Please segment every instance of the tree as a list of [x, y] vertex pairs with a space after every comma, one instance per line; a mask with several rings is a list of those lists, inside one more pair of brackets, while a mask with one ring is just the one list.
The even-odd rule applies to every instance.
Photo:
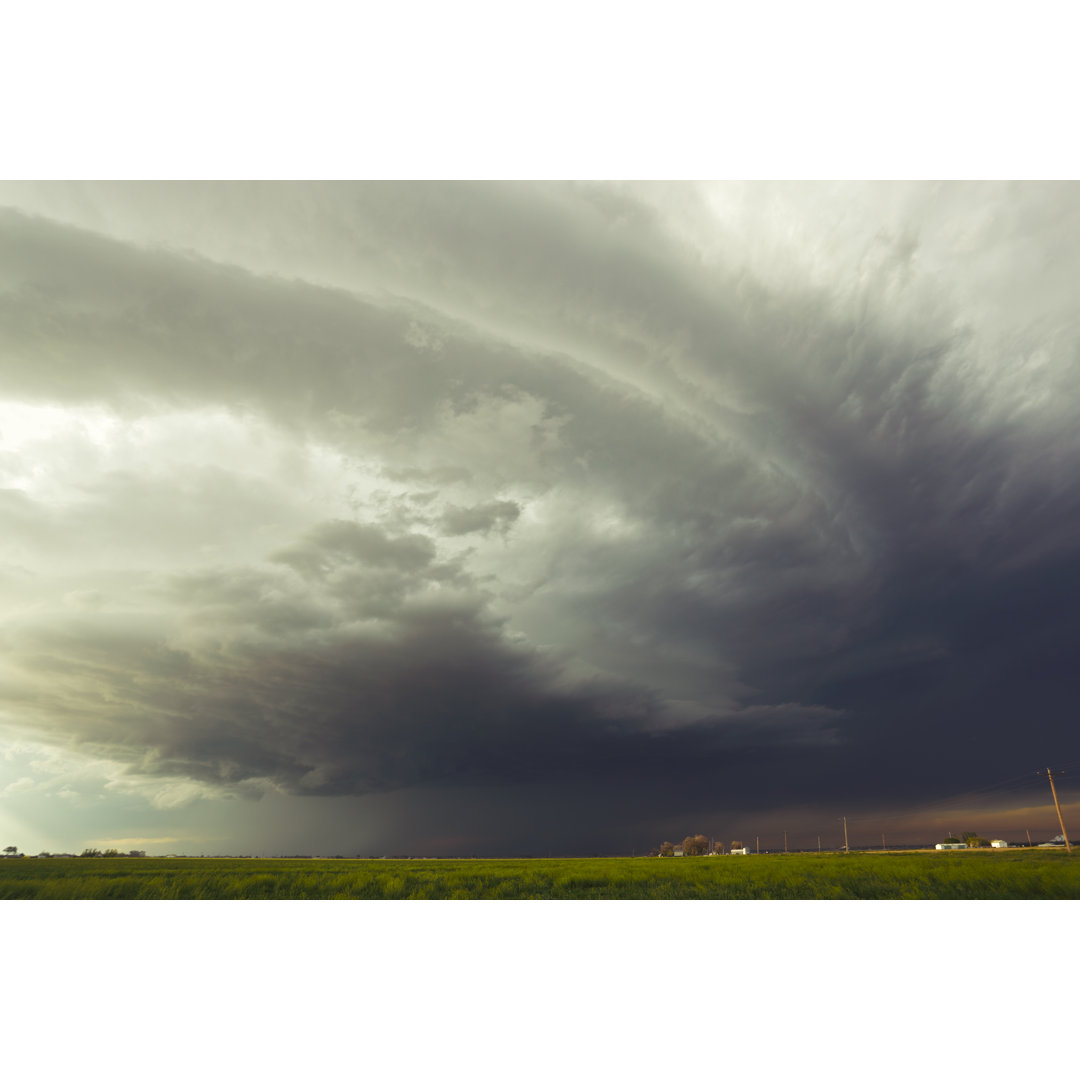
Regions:
[[674, 857], [674, 847], [669, 841], [665, 841], [660, 845], [659, 856], [662, 857]]
[[685, 856], [702, 856], [708, 853], [708, 839], [703, 835], [699, 834], [695, 836], [688, 836], [684, 839], [682, 847]]
[[4, 848], [4, 855], [13, 855], [17, 854], [18, 849], [15, 845], [10, 845]]

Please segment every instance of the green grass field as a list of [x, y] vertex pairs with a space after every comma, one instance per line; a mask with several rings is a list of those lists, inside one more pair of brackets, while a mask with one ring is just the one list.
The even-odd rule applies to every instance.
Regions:
[[1080, 899], [1080, 858], [1058, 850], [1010, 850], [993, 852], [805, 854], [673, 859], [644, 858], [459, 860], [114, 859], [0, 859], [0, 899], [189, 899], [617, 899], [640, 900], [695, 899]]

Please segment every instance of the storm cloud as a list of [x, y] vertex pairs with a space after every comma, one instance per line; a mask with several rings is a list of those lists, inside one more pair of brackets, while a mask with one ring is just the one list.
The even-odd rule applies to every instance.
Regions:
[[[1080, 738], [1069, 718], [1080, 672], [1080, 432], [1075, 395], [1080, 353], [1073, 282], [1080, 276], [1080, 189], [1071, 184], [181, 184], [6, 184], [0, 192], [0, 721], [17, 744], [104, 762], [145, 793], [182, 783], [202, 799], [322, 799], [340, 817], [380, 806], [372, 836], [417, 852], [638, 844], [789, 813], [812, 831], [844, 809], [898, 821], [1008, 776], [1080, 759]], [[419, 808], [463, 822], [459, 842], [416, 820]], [[15, 774], [6, 804], [33, 795]]]

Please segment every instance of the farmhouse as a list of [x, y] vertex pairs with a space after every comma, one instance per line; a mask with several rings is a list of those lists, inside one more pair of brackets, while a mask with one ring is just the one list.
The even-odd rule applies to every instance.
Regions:
[[993, 848], [1008, 848], [1008, 842], [1003, 840], [992, 840], [990, 846]]

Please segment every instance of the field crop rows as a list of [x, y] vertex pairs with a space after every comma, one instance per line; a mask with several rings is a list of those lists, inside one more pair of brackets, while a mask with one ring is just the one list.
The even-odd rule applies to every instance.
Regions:
[[1016, 851], [1000, 852], [811, 854], [669, 859], [642, 858], [464, 860], [114, 859], [0, 860], [0, 899], [293, 899], [776, 899], [1080, 899], [1080, 859], [1060, 851]]

